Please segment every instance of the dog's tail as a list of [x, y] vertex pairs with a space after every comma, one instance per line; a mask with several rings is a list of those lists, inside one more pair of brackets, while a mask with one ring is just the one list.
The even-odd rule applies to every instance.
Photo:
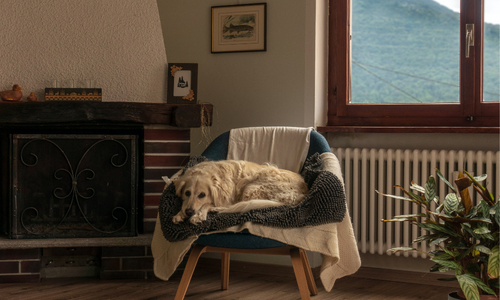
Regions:
[[230, 213], [243, 212], [241, 213], [247, 212], [254, 209], [259, 209], [263, 208], [274, 207], [284, 205], [283, 203], [275, 201], [269, 200], [248, 200], [250, 201], [245, 201], [237, 203], [226, 208], [220, 211], [220, 213]]

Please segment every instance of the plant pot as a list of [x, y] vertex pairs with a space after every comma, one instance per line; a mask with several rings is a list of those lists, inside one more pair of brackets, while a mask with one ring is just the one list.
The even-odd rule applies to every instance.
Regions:
[[465, 300], [465, 298], [460, 297], [458, 294], [458, 292], [451, 292], [453, 293], [449, 293], [448, 296], [448, 300]]
[[[448, 300], [465, 300], [467, 299], [458, 295], [458, 292], [453, 292], [448, 294]], [[480, 295], [480, 299], [483, 300], [498, 300], [498, 298], [493, 295]]]

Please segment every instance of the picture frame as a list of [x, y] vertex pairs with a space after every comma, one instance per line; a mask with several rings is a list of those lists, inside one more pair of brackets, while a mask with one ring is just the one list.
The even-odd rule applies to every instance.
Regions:
[[197, 90], [198, 64], [194, 63], [168, 63], [167, 86], [167, 103], [172, 104], [197, 104]]
[[248, 4], [224, 6], [212, 6], [212, 53], [244, 52], [263, 51], [267, 51], [267, 17], [266, 15], [267, 3], [257, 3], [255, 4]]

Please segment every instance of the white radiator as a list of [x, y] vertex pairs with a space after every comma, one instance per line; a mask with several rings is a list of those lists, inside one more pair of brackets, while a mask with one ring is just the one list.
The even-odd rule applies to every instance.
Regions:
[[[424, 187], [429, 176], [433, 175], [438, 183], [437, 194], [441, 200], [450, 192], [442, 181], [436, 176], [436, 167], [451, 182], [457, 177], [458, 171], [465, 170], [474, 175], [488, 174], [486, 187], [497, 199], [500, 191], [500, 170], [498, 166], [500, 159], [500, 152], [425, 150], [362, 149], [354, 148], [332, 148], [332, 152], [337, 156], [340, 162], [344, 179], [348, 207], [352, 219], [354, 231], [360, 252], [375, 254], [385, 254], [387, 249], [403, 246], [417, 246], [424, 251], [430, 250], [425, 243], [411, 245], [411, 241], [424, 233], [421, 229], [407, 222], [393, 222], [383, 223], [380, 219], [392, 219], [393, 216], [420, 212], [418, 206], [409, 202], [381, 196], [374, 191], [378, 190], [383, 193], [403, 196], [402, 191], [393, 187], [398, 184], [408, 190], [412, 181]], [[418, 253], [405, 253], [396, 255], [412, 256], [417, 257]], [[476, 191], [470, 193], [476, 197]]]

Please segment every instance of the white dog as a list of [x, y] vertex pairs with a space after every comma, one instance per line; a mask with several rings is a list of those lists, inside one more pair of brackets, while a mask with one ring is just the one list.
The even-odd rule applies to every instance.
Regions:
[[244, 212], [253, 209], [285, 205], [296, 205], [303, 201], [308, 191], [307, 185], [299, 174], [269, 165], [262, 165], [245, 161], [227, 160], [223, 161], [209, 161], [200, 163], [189, 169], [181, 176], [173, 181], [177, 195], [183, 199], [182, 207], [179, 213], [173, 217], [173, 223], [177, 224], [189, 217], [191, 223], [198, 224], [205, 220], [208, 212], [215, 211], [227, 213], [234, 212]]

